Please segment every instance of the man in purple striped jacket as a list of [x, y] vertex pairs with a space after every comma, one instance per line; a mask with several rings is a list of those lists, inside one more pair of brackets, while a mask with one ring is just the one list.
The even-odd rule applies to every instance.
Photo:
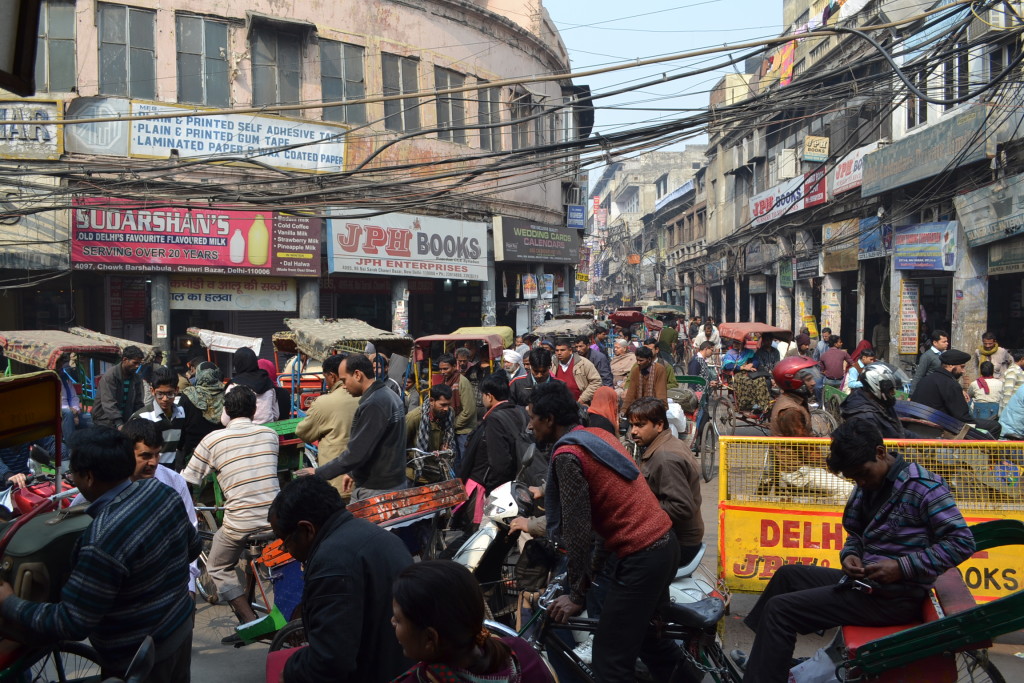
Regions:
[[936, 577], [970, 557], [975, 549], [974, 539], [943, 479], [920, 466], [906, 461], [899, 453], [888, 451], [875, 424], [865, 421], [844, 422], [833, 434], [827, 465], [831, 471], [854, 481], [857, 485], [844, 510], [843, 524], [847, 537], [840, 555], [842, 569], [800, 565], [785, 565], [776, 572], [745, 622], [757, 635], [749, 656], [735, 650], [731, 655], [745, 670], [744, 681], [786, 681], [797, 635], [842, 625], [883, 626], [919, 621], [923, 602]]

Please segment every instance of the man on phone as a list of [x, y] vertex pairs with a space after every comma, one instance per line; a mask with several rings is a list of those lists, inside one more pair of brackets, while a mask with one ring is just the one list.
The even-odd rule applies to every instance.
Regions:
[[840, 625], [885, 626], [917, 621], [928, 590], [940, 574], [966, 560], [975, 550], [975, 541], [942, 478], [886, 449], [879, 429], [869, 421], [859, 420], [845, 423], [833, 432], [827, 466], [831, 471], [857, 483], [845, 509], [842, 522], [848, 536], [840, 555], [842, 569], [803, 565], [784, 565], [774, 575], [745, 622], [757, 635], [749, 656], [734, 650], [731, 657], [745, 670], [744, 682], [786, 681], [797, 633], [803, 634]]

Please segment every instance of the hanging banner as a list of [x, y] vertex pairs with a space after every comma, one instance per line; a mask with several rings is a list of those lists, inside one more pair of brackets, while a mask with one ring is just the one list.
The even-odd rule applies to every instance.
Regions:
[[900, 325], [898, 339], [899, 354], [917, 355], [919, 351], [919, 316], [920, 292], [918, 283], [902, 279], [900, 290]]
[[554, 274], [543, 274], [543, 288], [541, 298], [546, 299], [553, 299], [554, 295]]
[[170, 308], [176, 310], [276, 311], [297, 311], [297, 287], [295, 278], [262, 278], [238, 276], [211, 276], [175, 274], [169, 277], [170, 295]]
[[328, 268], [330, 272], [359, 273], [417, 278], [457, 278], [474, 281], [487, 281], [487, 225], [483, 223], [397, 213], [387, 214], [366, 219], [346, 217], [342, 211], [331, 210], [332, 217], [328, 219]]
[[956, 267], [957, 235], [958, 227], [957, 221], [946, 221], [895, 227], [894, 242], [894, 270], [938, 270], [953, 271]]
[[842, 221], [824, 224], [822, 229], [823, 257], [823, 271], [827, 273], [853, 271], [858, 269], [859, 225], [859, 219], [850, 219]]
[[858, 259], [863, 260], [884, 257], [892, 251], [892, 225], [888, 223], [882, 223], [876, 215], [859, 220], [859, 248]]
[[72, 200], [72, 266], [78, 270], [129, 272], [165, 272], [228, 275], [232, 274], [317, 277], [320, 273], [320, 249], [321, 219], [286, 215], [278, 212], [222, 210], [215, 208], [181, 208], [141, 206], [136, 202], [104, 198], [77, 198]]

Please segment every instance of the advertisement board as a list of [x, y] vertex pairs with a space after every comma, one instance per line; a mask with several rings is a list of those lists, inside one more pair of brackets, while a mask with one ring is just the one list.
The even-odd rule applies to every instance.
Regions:
[[971, 247], [975, 247], [1000, 240], [1017, 234], [1024, 230], [1024, 173], [1002, 179], [997, 182], [974, 191], [953, 198], [959, 221], [963, 226], [966, 239]]
[[794, 266], [794, 278], [798, 280], [817, 278], [821, 275], [821, 259], [817, 253], [811, 256], [795, 259]]
[[54, 121], [61, 118], [64, 102], [56, 100], [20, 100], [0, 100], [0, 158], [5, 159], [58, 160], [63, 152], [63, 126], [55, 125]]
[[575, 229], [585, 229], [586, 225], [586, 211], [584, 205], [567, 205], [567, 227]]
[[823, 272], [827, 273], [851, 271], [857, 270], [858, 266], [859, 236], [859, 219], [849, 219], [847, 220], [824, 224], [822, 230], [823, 254]]
[[954, 221], [945, 221], [894, 227], [894, 269], [899, 270], [940, 270], [953, 271], [956, 267], [956, 258], [958, 223]]
[[493, 220], [495, 261], [559, 263], [574, 264], [578, 262], [579, 255], [580, 239], [576, 230], [571, 228], [538, 224], [525, 220], [496, 215]]
[[768, 291], [767, 276], [762, 274], [750, 275], [748, 281], [748, 294], [766, 294]]
[[815, 136], [807, 135], [804, 140], [802, 159], [809, 162], [822, 162], [827, 161], [829, 154], [829, 149], [830, 139], [826, 136]]
[[864, 157], [878, 148], [877, 142], [855, 149], [841, 159], [830, 172], [830, 184], [833, 195], [849, 191], [860, 187], [863, 179], [863, 171]]
[[825, 169], [819, 169], [814, 172], [798, 176], [785, 181], [766, 191], [755, 195], [749, 200], [753, 226], [759, 225], [806, 208], [823, 204], [827, 198], [827, 179]]
[[1015, 238], [991, 244], [988, 248], [988, 274], [993, 275], [1009, 273], [1024, 272], [1024, 237]]
[[779, 262], [778, 269], [778, 283], [779, 287], [790, 289], [794, 287], [793, 267], [793, 263], [792, 259], [786, 259]]
[[888, 223], [883, 223], [876, 215], [859, 220], [859, 248], [858, 259], [863, 260], [884, 257], [892, 251], [892, 225]]
[[[174, 149], [180, 158], [218, 156], [243, 156], [259, 149], [258, 160], [274, 167], [309, 172], [336, 172], [343, 169], [345, 156], [345, 136], [348, 129], [344, 126], [276, 116], [262, 116], [250, 114], [220, 114], [207, 116], [178, 116], [173, 118], [137, 120], [130, 121], [129, 157], [166, 159]], [[197, 111], [197, 107], [131, 101], [131, 114], [138, 115]]]
[[346, 217], [342, 211], [332, 209], [328, 224], [328, 270], [333, 273], [359, 273], [418, 278], [454, 278], [477, 281], [487, 280], [487, 229], [485, 223], [394, 213], [365, 219]]
[[[720, 566], [727, 585], [732, 590], [744, 592], [761, 592], [778, 569], [788, 563], [840, 568], [839, 554], [847, 538], [842, 523], [842, 509], [800, 509], [760, 505], [745, 505], [722, 502], [720, 506]], [[977, 553], [960, 565], [965, 582], [978, 602], [987, 602], [1013, 593], [1023, 580], [1019, 552], [1015, 546], [1004, 546]], [[992, 519], [965, 515], [968, 525]]]
[[72, 235], [72, 265], [79, 270], [134, 272], [162, 272], [230, 275], [234, 274], [315, 277], [320, 275], [320, 219], [265, 211], [245, 211], [198, 208], [161, 207], [114, 199], [82, 198], [73, 200]]
[[261, 278], [241, 276], [208, 276], [189, 274], [176, 274], [169, 277], [171, 309], [247, 311], [295, 311], [297, 307], [297, 287], [295, 278]]
[[54, 200], [53, 193], [60, 183], [59, 179], [49, 176], [22, 175], [18, 179], [23, 182], [23, 186], [0, 186], [0, 256], [0, 268], [31, 270], [66, 270], [69, 266], [70, 253], [69, 212], [66, 208], [36, 212], [37, 208], [53, 206]]
[[901, 279], [898, 345], [900, 354], [917, 355], [919, 351], [919, 315], [920, 291], [918, 283]]

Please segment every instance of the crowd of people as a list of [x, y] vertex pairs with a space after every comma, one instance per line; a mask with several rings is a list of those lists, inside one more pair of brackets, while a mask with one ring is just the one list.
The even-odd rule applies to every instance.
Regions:
[[[544, 502], [541, 518], [515, 520], [511, 529], [557, 542], [565, 550], [566, 590], [548, 610], [561, 623], [585, 610], [600, 619], [593, 643], [593, 667], [597, 681], [631, 681], [638, 657], [657, 680], [668, 680], [681, 655], [677, 644], [650, 636], [646, 627], [664, 600], [677, 568], [695, 558], [703, 538], [699, 466], [688, 445], [671, 432], [667, 399], [681, 351], [688, 346], [688, 374], [712, 382], [731, 380], [741, 408], [767, 411], [772, 436], [811, 436], [811, 405], [828, 385], [849, 392], [827, 462], [812, 463], [853, 490], [843, 520], [850, 534], [839, 571], [791, 566], [777, 573], [746, 622], [758, 634], [751, 654], [735, 654], [750, 681], [785, 680], [796, 635], [840, 623], [884, 624], [905, 622], [937, 575], [971, 554], [974, 543], [942, 480], [885, 448], [882, 438], [911, 438], [894, 410], [901, 382], [865, 340], [849, 354], [841, 337], [825, 328], [817, 345], [804, 330], [783, 347], [770, 334], [724, 341], [713, 320], [694, 320], [642, 339], [601, 325], [592, 336], [549, 339], [521, 337], [501, 354], [501, 371], [481, 372], [472, 348], [435, 358], [438, 383], [423, 388], [388, 377], [389, 358], [377, 352], [332, 354], [315, 367], [326, 387], [294, 429], [300, 440], [318, 444], [318, 461], [282, 487], [278, 471], [279, 437], [267, 424], [291, 413], [291, 402], [277, 386], [275, 369], [246, 348], [234, 353], [230, 379], [212, 362], [195, 357], [183, 373], [155, 364], [141, 377], [143, 353], [131, 345], [103, 376], [90, 414], [62, 376], [62, 408], [72, 476], [94, 521], [81, 541], [61, 602], [51, 605], [22, 600], [0, 583], [0, 616], [41, 638], [76, 640], [90, 638], [108, 675], [122, 674], [143, 635], [154, 636], [158, 655], [152, 681], [188, 681], [198, 548], [193, 488], [214, 472], [224, 496], [225, 514], [205, 564], [218, 595], [243, 625], [257, 618], [244, 595], [238, 564], [247, 535], [269, 528], [304, 567], [303, 617], [308, 647], [270, 657], [280, 681], [548, 681], [550, 676], [534, 651], [516, 639], [495, 637], [483, 627], [484, 599], [472, 574], [453, 562], [414, 560], [402, 538], [352, 515], [345, 504], [406, 488], [407, 449], [452, 452], [458, 478], [487, 492], [520, 476], [524, 440], [543, 452], [546, 465], [532, 490]], [[911, 399], [996, 434], [1024, 435], [1024, 353], [1005, 351], [986, 333], [977, 354], [980, 377], [965, 390], [959, 383], [971, 355], [948, 347], [948, 335], [937, 330], [917, 366]], [[842, 576], [884, 585], [885, 603], [865, 592], [834, 590]], [[623, 446], [621, 419], [639, 450], [634, 456]], [[997, 406], [988, 417], [977, 417], [969, 403]], [[240, 645], [233, 634], [223, 644]]]

